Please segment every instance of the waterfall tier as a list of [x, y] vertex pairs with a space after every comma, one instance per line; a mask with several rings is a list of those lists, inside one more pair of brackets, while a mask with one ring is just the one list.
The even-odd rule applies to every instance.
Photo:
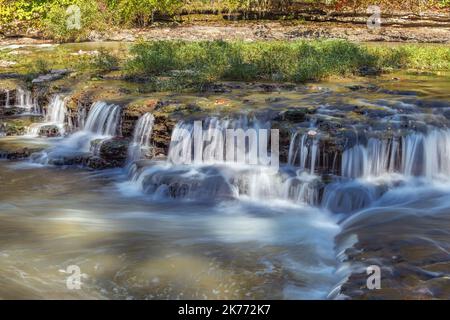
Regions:
[[152, 131], [155, 119], [151, 113], [146, 113], [139, 118], [136, 124], [133, 135], [133, 139], [129, 147], [128, 152], [128, 157], [127, 162], [131, 163], [140, 159], [149, 157], [150, 146], [151, 138]]

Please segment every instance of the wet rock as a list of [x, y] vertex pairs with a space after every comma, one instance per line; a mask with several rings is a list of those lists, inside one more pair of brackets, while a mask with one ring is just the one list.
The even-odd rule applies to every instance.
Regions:
[[0, 124], [0, 132], [4, 132], [2, 133], [7, 136], [12, 136], [23, 135], [27, 132], [28, 126], [29, 126], [31, 122], [26, 120], [16, 119], [12, 120], [11, 120], [1, 123]]
[[394, 115], [396, 113], [392, 110], [390, 110], [387, 108], [380, 107], [378, 108], [361, 106], [357, 106], [354, 111], [354, 112], [359, 114], [364, 115], [370, 118], [382, 118]]
[[296, 123], [305, 121], [307, 115], [313, 113], [313, 110], [308, 108], [299, 108], [297, 109], [290, 109], [282, 112], [277, 116], [275, 120], [289, 121], [294, 122]]
[[[129, 141], [128, 139], [121, 138], [116, 136], [115, 138], [104, 140], [100, 143], [99, 152], [99, 157], [103, 160], [102, 165], [104, 167], [119, 167], [124, 165], [126, 160], [127, 156]], [[92, 163], [95, 163], [97, 167], [101, 163], [96, 160]], [[91, 165], [88, 166], [92, 167]]]
[[91, 156], [85, 161], [85, 165], [90, 168], [96, 170], [100, 170], [114, 167], [114, 165], [110, 162], [98, 156]]
[[20, 160], [28, 158], [34, 153], [40, 151], [40, 149], [38, 148], [33, 148], [23, 147], [25, 148], [21, 148], [14, 151], [8, 151], [2, 152], [4, 157], [9, 160]]
[[287, 100], [286, 98], [282, 97], [270, 97], [265, 99], [265, 102], [270, 103], [274, 103], [281, 102]]
[[161, 154], [168, 154], [172, 131], [177, 121], [177, 120], [171, 118], [166, 114], [162, 114], [158, 113], [154, 114], [155, 118], [155, 122], [153, 128], [152, 138], [152, 142], [154, 146], [154, 155]]
[[34, 79], [32, 81], [33, 84], [40, 84], [46, 82], [54, 81], [62, 78], [69, 73], [69, 70], [65, 69], [60, 69], [58, 70], [51, 70], [51, 72], [47, 74], [41, 75]]
[[44, 125], [46, 126], [42, 126], [39, 130], [39, 136], [44, 137], [56, 137], [61, 135], [60, 129], [58, 126], [54, 125]]
[[376, 91], [380, 89], [378, 86], [370, 84], [366, 85], [356, 84], [355, 85], [351, 85], [347, 86], [346, 87], [352, 91], [363, 91], [361, 90], [369, 91], [371, 92]]
[[372, 76], [379, 75], [381, 72], [378, 68], [366, 66], [362, 66], [358, 71], [359, 75], [364, 76]]
[[208, 92], [219, 93], [227, 93], [231, 92], [231, 89], [226, 86], [225, 84], [214, 83], [211, 83], [207, 84], [202, 87], [202, 91]]

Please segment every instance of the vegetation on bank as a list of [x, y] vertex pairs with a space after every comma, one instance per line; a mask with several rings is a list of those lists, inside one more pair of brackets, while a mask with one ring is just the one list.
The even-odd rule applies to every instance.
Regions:
[[175, 74], [187, 83], [204, 84], [221, 80], [248, 81], [276, 81], [299, 82], [319, 80], [333, 76], [342, 77], [354, 75], [376, 74], [382, 72], [406, 69], [435, 70], [450, 70], [450, 48], [445, 46], [436, 46], [406, 45], [391, 47], [370, 46], [362, 45], [340, 40], [323, 40], [325, 41], [228, 42], [221, 41], [201, 42], [164, 41], [138, 43], [131, 48], [132, 57], [125, 64], [126, 72], [133, 76], [141, 76], [153, 78]]
[[[356, 11], [365, 12], [368, 5], [380, 5], [384, 13], [391, 10], [402, 10], [413, 13], [419, 13], [423, 10], [441, 10], [445, 8], [450, 9], [450, 0], [413, 0], [398, 2], [387, 0], [0, 0], [0, 34], [13, 30], [25, 30], [30, 27], [43, 31], [45, 36], [61, 41], [75, 41], [84, 40], [92, 30], [103, 30], [114, 26], [137, 27], [145, 27], [156, 21], [171, 21], [178, 20], [181, 14], [202, 12], [207, 13], [224, 14], [241, 13], [243, 19], [251, 17], [263, 18], [272, 12], [281, 13], [283, 18], [289, 18], [299, 7], [312, 9], [317, 8], [330, 10], [351, 12]], [[71, 5], [76, 5], [80, 8], [81, 18], [81, 29], [67, 29], [67, 19], [69, 14], [66, 9]]]
[[198, 89], [218, 81], [264, 81], [301, 83], [307, 81], [316, 81], [332, 77], [347, 77], [355, 75], [374, 75], [384, 72], [407, 70], [434, 71], [450, 71], [450, 47], [439, 45], [427, 45], [413, 44], [393, 46], [366, 45], [353, 43], [343, 40], [320, 40], [308, 41], [298, 41], [249, 42], [201, 41], [197, 42], [171, 41], [139, 42], [132, 45], [125, 44], [93, 51], [78, 51], [66, 46], [59, 46], [52, 50], [43, 50], [36, 54], [29, 53], [23, 56], [0, 51], [0, 60], [16, 62], [14, 66], [5, 68], [7, 72], [20, 72], [30, 80], [41, 74], [47, 73], [52, 69], [70, 69], [75, 77], [81, 76], [85, 78], [95, 79], [107, 76], [135, 81], [142, 81], [148, 84], [150, 89], [155, 91], [172, 90]]

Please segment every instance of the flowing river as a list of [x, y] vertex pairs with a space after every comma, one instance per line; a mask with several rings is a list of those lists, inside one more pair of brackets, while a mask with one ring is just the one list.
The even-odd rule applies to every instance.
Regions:
[[[95, 101], [76, 126], [68, 120], [63, 96], [56, 95], [51, 99], [41, 122], [33, 124], [24, 136], [0, 137], [1, 144], [47, 144], [46, 148], [21, 161], [0, 160], [0, 298], [165, 299], [323, 299], [364, 298], [450, 298], [450, 131], [447, 118], [450, 105], [448, 77], [436, 82], [407, 80], [384, 90], [358, 92], [355, 85], [348, 95], [333, 89], [336, 84], [327, 84], [330, 89], [299, 96], [302, 104], [319, 105], [316, 118], [309, 118], [308, 124], [294, 129], [286, 145], [287, 157], [278, 170], [265, 166], [254, 166], [217, 159], [218, 145], [214, 144], [201, 160], [186, 164], [176, 164], [174, 158], [181, 155], [191, 161], [191, 143], [197, 138], [192, 120], [180, 120], [173, 130], [169, 149], [165, 157], [152, 157], [154, 117], [150, 112], [141, 115], [135, 126], [125, 165], [119, 168], [102, 170], [88, 170], [80, 165], [68, 164], [66, 160], [100, 152], [93, 143], [119, 135], [121, 106], [103, 101]], [[370, 106], [379, 120], [354, 127], [355, 135], [351, 146], [332, 154], [327, 153], [324, 119], [335, 119], [339, 113], [326, 102], [339, 99]], [[204, 116], [203, 129], [222, 132], [227, 129], [271, 128], [271, 120], [240, 116], [235, 118]], [[369, 264], [381, 267], [381, 290], [366, 289], [366, 268]], [[72, 275], [69, 266], [77, 266], [82, 274], [80, 290], [67, 288], [67, 279]], [[38, 137], [41, 127], [53, 125], [63, 136], [50, 138]], [[24, 103], [29, 113], [39, 112], [36, 103], [27, 98]], [[187, 140], [179, 141], [180, 129], [190, 133]], [[395, 130], [393, 137], [371, 133]], [[285, 93], [292, 100], [292, 93]]]

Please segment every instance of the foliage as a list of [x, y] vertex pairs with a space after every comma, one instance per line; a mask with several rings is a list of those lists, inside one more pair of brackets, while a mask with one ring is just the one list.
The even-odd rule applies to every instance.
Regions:
[[181, 8], [184, 3], [180, 0], [123, 0], [119, 1], [110, 1], [109, 8], [114, 12], [114, 16], [119, 24], [123, 24], [144, 27], [154, 21], [155, 14], [165, 15], [171, 17], [177, 13]]
[[98, 54], [94, 56], [92, 63], [92, 66], [96, 69], [100, 71], [110, 71], [115, 70], [118, 68], [119, 64], [119, 59], [108, 51], [108, 50], [104, 48], [100, 48], [102, 49], [99, 49]]
[[[59, 41], [78, 41], [85, 40], [88, 36], [91, 30], [100, 30], [104, 27], [105, 15], [105, 10], [102, 10], [98, 2], [87, 0], [57, 0], [50, 7], [45, 20], [45, 27], [48, 35]], [[69, 28], [67, 24], [68, 18], [67, 8], [71, 5], [75, 5], [79, 7], [80, 11], [80, 28]]]
[[[219, 12], [223, 13], [242, 12], [244, 18], [257, 15], [262, 18], [268, 12], [286, 13], [290, 17], [298, 0], [0, 0], [0, 33], [8, 31], [26, 30], [30, 27], [45, 31], [46, 35], [58, 41], [79, 41], [88, 39], [91, 30], [101, 31], [109, 26], [145, 27], [151, 24], [156, 20], [174, 19], [177, 15], [187, 12]], [[418, 13], [428, 9], [439, 10], [450, 10], [450, 0], [411, 0], [400, 2], [388, 0], [302, 0], [301, 2], [312, 6], [316, 4], [320, 6], [326, 5], [339, 11], [346, 10], [357, 10], [365, 12], [368, 5], [379, 5], [384, 12], [401, 9], [411, 12]], [[81, 29], [67, 28], [67, 8], [71, 5], [77, 5], [81, 11]]]
[[344, 76], [357, 74], [362, 70], [372, 69], [376, 72], [381, 72], [385, 70], [413, 68], [417, 69], [440, 70], [450, 70], [450, 48], [444, 47], [437, 48], [414, 45], [395, 47], [370, 47], [339, 40], [325, 40], [327, 41], [263, 42], [237, 42], [210, 41], [193, 42], [171, 41], [142, 42], [133, 46], [131, 50], [133, 57], [127, 64], [127, 72], [131, 75], [136, 75], [154, 77], [168, 75], [174, 72], [178, 74], [191, 74], [197, 83], [206, 83], [219, 80], [227, 80], [248, 81], [252, 80], [301, 82], [311, 80], [318, 80], [332, 76]]
[[32, 69], [35, 73], [40, 74], [44, 74], [49, 72], [51, 68], [50, 67], [49, 63], [45, 60], [40, 58], [35, 61], [34, 66]]

